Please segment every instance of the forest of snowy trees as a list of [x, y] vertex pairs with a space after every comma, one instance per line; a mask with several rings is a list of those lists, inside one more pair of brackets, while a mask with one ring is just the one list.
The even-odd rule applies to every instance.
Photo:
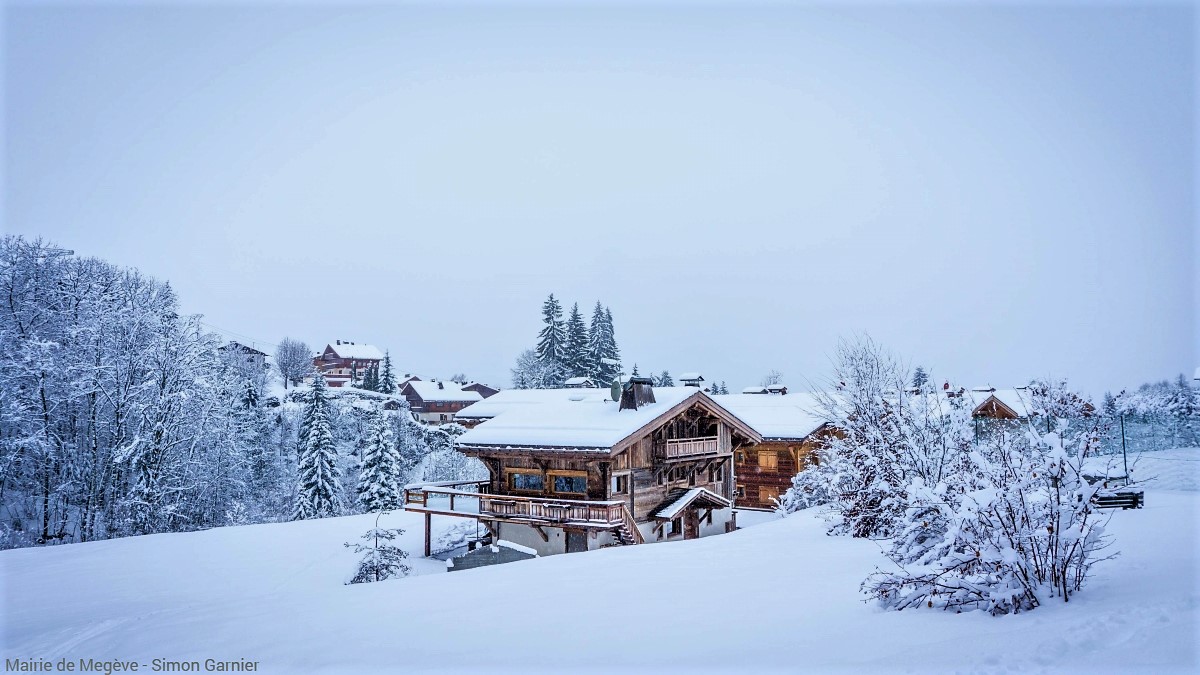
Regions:
[[551, 293], [543, 304], [542, 311], [543, 326], [538, 335], [536, 347], [522, 352], [512, 370], [512, 381], [515, 389], [536, 389], [561, 387], [566, 380], [575, 377], [588, 377], [601, 386], [607, 386], [621, 374], [620, 353], [615, 337], [611, 310], [597, 301], [593, 309], [590, 323], [585, 322], [577, 302], [573, 304], [569, 316], [564, 320], [562, 304]]
[[65, 542], [362, 511], [393, 504], [400, 486], [409, 481], [477, 476], [481, 468], [452, 449], [458, 426], [426, 427], [414, 421], [402, 397], [353, 389], [335, 393], [320, 386], [292, 388], [282, 401], [268, 401], [265, 390], [273, 374], [224, 344], [195, 317], [181, 315], [171, 285], [96, 259], [78, 257], [44, 242], [9, 237], [0, 242], [0, 353], [7, 367], [0, 372], [0, 548]]

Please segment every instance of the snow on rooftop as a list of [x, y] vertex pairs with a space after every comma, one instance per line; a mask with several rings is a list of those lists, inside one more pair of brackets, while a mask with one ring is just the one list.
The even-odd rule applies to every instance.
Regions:
[[405, 387], [409, 387], [424, 401], [461, 402], [477, 402], [483, 400], [482, 395], [476, 391], [463, 390], [462, 385], [452, 382], [426, 381], [414, 381], [407, 382]]
[[704, 379], [701, 373], [697, 372], [685, 372], [680, 375], [679, 379], [684, 381], [691, 380], [696, 380], [696, 381]]
[[362, 344], [348, 344], [344, 342], [340, 344], [334, 343], [327, 344], [327, 347], [332, 348], [338, 357], [345, 359], [368, 360], [382, 360], [385, 356], [378, 348], [372, 345]]
[[729, 501], [719, 495], [704, 488], [697, 487], [689, 489], [681, 495], [673, 502], [665, 507], [658, 510], [653, 517], [670, 520], [673, 519], [683, 510], [696, 499], [702, 495], [712, 500], [729, 506]]
[[568, 378], [564, 383], [565, 385], [569, 386], [573, 385], [578, 386], [584, 385], [591, 382], [590, 378], [583, 376]]
[[647, 404], [636, 410], [620, 410], [618, 404], [606, 399], [596, 400], [570, 401], [567, 396], [580, 393], [579, 389], [557, 390], [569, 392], [557, 401], [512, 406], [506, 411], [470, 430], [458, 439], [459, 444], [465, 446], [491, 446], [536, 447], [607, 450], [673, 407], [691, 396], [707, 396], [693, 387], [662, 387], [654, 389], [655, 403]]
[[456, 414], [456, 419], [490, 419], [508, 410], [533, 405], [574, 400], [611, 400], [610, 389], [570, 388], [558, 388], [554, 389], [515, 389], [503, 390], [492, 396], [464, 408]]
[[766, 439], [782, 439], [797, 440], [805, 438], [823, 425], [826, 421], [819, 413], [820, 405], [813, 394], [796, 393], [780, 396], [768, 396], [745, 394], [716, 395], [712, 397], [716, 402], [747, 424]]
[[744, 394], [763, 394], [768, 392], [767, 388], [762, 386], [750, 386], [744, 388], [741, 393]]

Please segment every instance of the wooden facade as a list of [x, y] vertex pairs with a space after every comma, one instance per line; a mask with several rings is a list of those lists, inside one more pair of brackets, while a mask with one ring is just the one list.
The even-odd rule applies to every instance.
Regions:
[[338, 340], [333, 344], [328, 344], [322, 352], [313, 359], [314, 368], [321, 373], [330, 387], [341, 387], [354, 384], [362, 379], [370, 368], [378, 366], [382, 360], [383, 356], [376, 347]]
[[817, 451], [830, 436], [837, 432], [831, 427], [825, 426], [805, 438], [797, 439], [766, 439], [762, 443], [738, 451], [733, 459], [737, 482], [735, 501], [737, 506], [762, 509], [776, 509], [777, 501], [792, 485], [792, 479], [800, 472], [818, 463]]

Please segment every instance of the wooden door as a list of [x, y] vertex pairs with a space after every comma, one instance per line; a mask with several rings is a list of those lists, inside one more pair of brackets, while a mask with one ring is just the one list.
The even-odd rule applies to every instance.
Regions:
[[587, 535], [584, 531], [572, 530], [566, 530], [566, 553], [579, 552], [585, 552], [588, 550], [587, 539]]
[[699, 531], [700, 521], [699, 514], [697, 509], [687, 509], [684, 515], [684, 539], [692, 539], [699, 538]]

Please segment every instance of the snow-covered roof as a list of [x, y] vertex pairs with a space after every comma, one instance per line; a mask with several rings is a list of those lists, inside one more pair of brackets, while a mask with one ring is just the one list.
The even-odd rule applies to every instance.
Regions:
[[966, 393], [974, 403], [974, 407], [977, 409], [993, 397], [1005, 406], [1009, 408], [1020, 417], [1024, 418], [1029, 416], [1029, 405], [1031, 397], [1028, 391], [1021, 389], [996, 389], [988, 391], [971, 391]]
[[575, 377], [569, 378], [564, 382], [564, 385], [569, 386], [580, 386], [588, 384], [593, 382], [591, 379], [585, 376], [579, 376]]
[[344, 359], [367, 360], [382, 360], [385, 356], [378, 348], [372, 345], [362, 344], [348, 344], [343, 342], [342, 344], [333, 343], [327, 344], [327, 349], [332, 349], [337, 356]]
[[802, 440], [821, 427], [826, 421], [818, 412], [821, 406], [814, 395], [802, 393], [792, 393], [785, 396], [764, 396], [760, 394], [741, 394], [717, 395], [712, 398], [768, 440]]
[[[691, 396], [708, 397], [694, 387], [660, 387], [654, 389], [655, 403], [646, 404], [637, 409], [620, 410], [618, 404], [606, 399], [562, 400], [534, 405], [513, 406], [503, 413], [483, 423], [459, 437], [458, 444], [462, 446], [493, 446], [554, 448], [606, 451]], [[565, 390], [577, 394], [581, 390]], [[497, 398], [498, 394], [487, 401]]]
[[566, 388], [554, 389], [514, 389], [502, 390], [492, 396], [464, 408], [456, 414], [456, 419], [490, 419], [508, 410], [547, 403], [564, 402], [575, 400], [605, 400], [611, 400], [610, 389]]
[[680, 375], [679, 379], [683, 381], [700, 381], [704, 380], [702, 374], [698, 372], [685, 372]]
[[744, 394], [763, 394], [768, 393], [767, 388], [762, 386], [750, 386], [744, 388], [741, 393]]
[[673, 501], [655, 511], [652, 517], [668, 520], [676, 518], [678, 514], [698, 499], [710, 504], [724, 508], [730, 506], [730, 502], [723, 497], [704, 488], [697, 488], [687, 489]]
[[413, 380], [404, 385], [405, 389], [410, 388], [424, 401], [457, 402], [477, 402], [483, 400], [483, 396], [479, 392], [463, 390], [462, 385], [452, 382], [426, 381]]

